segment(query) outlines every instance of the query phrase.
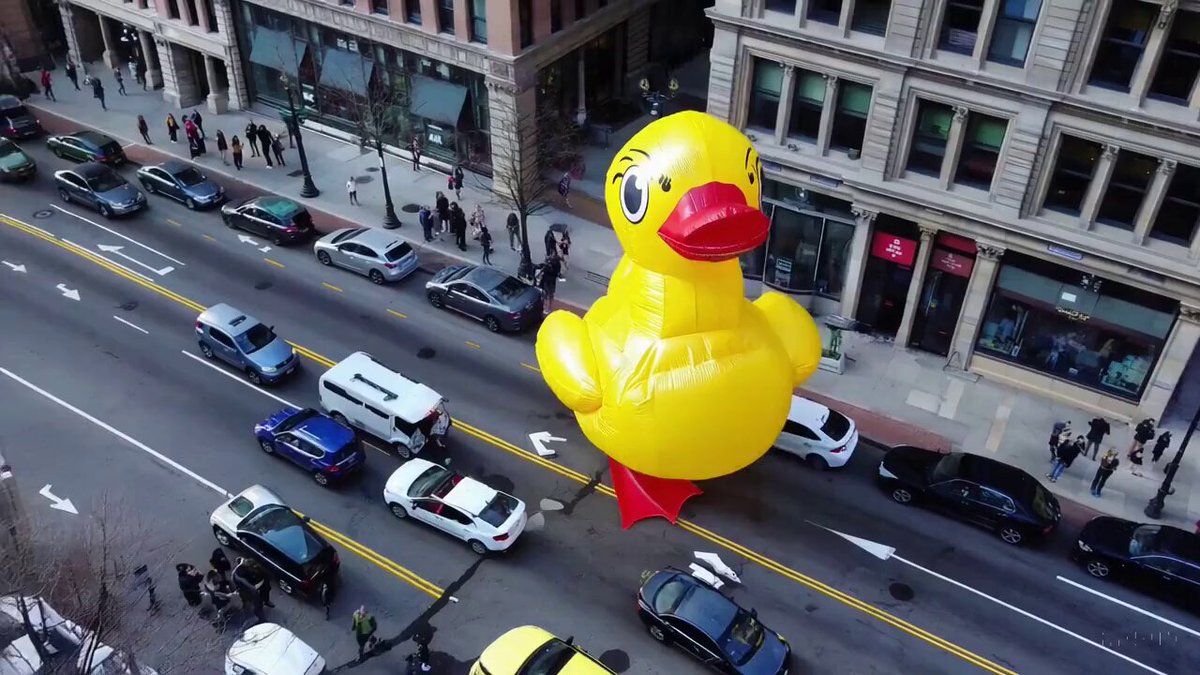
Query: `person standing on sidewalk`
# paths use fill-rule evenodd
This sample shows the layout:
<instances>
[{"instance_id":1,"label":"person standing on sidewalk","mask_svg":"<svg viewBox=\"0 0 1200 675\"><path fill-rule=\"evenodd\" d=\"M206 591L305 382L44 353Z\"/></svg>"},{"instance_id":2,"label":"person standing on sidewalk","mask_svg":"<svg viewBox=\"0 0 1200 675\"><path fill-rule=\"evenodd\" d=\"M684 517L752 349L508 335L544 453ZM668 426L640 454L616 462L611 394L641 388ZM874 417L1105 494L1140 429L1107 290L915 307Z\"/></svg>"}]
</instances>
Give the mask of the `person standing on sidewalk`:
<instances>
[{"instance_id":1,"label":"person standing on sidewalk","mask_svg":"<svg viewBox=\"0 0 1200 675\"><path fill-rule=\"evenodd\" d=\"M412 170L415 172L420 170L421 144L419 138L415 133L410 140L408 148L410 152L412 161Z\"/></svg>"},{"instance_id":2,"label":"person standing on sidewalk","mask_svg":"<svg viewBox=\"0 0 1200 675\"><path fill-rule=\"evenodd\" d=\"M1128 454L1131 460L1135 450L1142 451L1145 444L1155 437L1155 420L1152 418L1147 418L1139 422L1135 428L1132 442ZM1135 462L1137 465L1141 462Z\"/></svg>"},{"instance_id":3,"label":"person standing on sidewalk","mask_svg":"<svg viewBox=\"0 0 1200 675\"><path fill-rule=\"evenodd\" d=\"M267 168L272 168L274 166L271 155L271 142L272 138L270 133L264 124L260 124L257 129L257 137L262 157L266 160Z\"/></svg>"},{"instance_id":4,"label":"person standing on sidewalk","mask_svg":"<svg viewBox=\"0 0 1200 675\"><path fill-rule=\"evenodd\" d=\"M127 93L125 86L123 73L119 67L114 69L113 72L114 78L117 83L119 95L125 96Z\"/></svg>"},{"instance_id":5,"label":"person standing on sidewalk","mask_svg":"<svg viewBox=\"0 0 1200 675\"><path fill-rule=\"evenodd\" d=\"M1172 439L1170 431L1165 431L1158 436L1152 451L1151 457L1152 463L1157 463L1168 448Z\"/></svg>"},{"instance_id":6,"label":"person standing on sidewalk","mask_svg":"<svg viewBox=\"0 0 1200 675\"><path fill-rule=\"evenodd\" d=\"M243 164L243 147L238 136L234 135L232 139L230 147L235 167L239 172L242 168Z\"/></svg>"},{"instance_id":7,"label":"person standing on sidewalk","mask_svg":"<svg viewBox=\"0 0 1200 675\"><path fill-rule=\"evenodd\" d=\"M557 255L558 251L557 239L555 237L552 229L548 229L544 237L545 251L546 258Z\"/></svg>"},{"instance_id":8,"label":"person standing on sidewalk","mask_svg":"<svg viewBox=\"0 0 1200 675\"><path fill-rule=\"evenodd\" d=\"M569 266L569 253L571 242L569 231L564 230L559 241L559 255L561 260L562 270L564 273ZM565 277L560 275L558 281L565 281Z\"/></svg>"},{"instance_id":9,"label":"person standing on sidewalk","mask_svg":"<svg viewBox=\"0 0 1200 675\"><path fill-rule=\"evenodd\" d=\"M206 134L203 127L203 118L198 110L194 110L191 116L192 122L196 125L199 135L202 140L206 139Z\"/></svg>"},{"instance_id":10,"label":"person standing on sidewalk","mask_svg":"<svg viewBox=\"0 0 1200 675\"><path fill-rule=\"evenodd\" d=\"M571 208L571 204L569 198L572 180L570 172L565 172L558 183L558 192L564 203L568 208Z\"/></svg>"},{"instance_id":11,"label":"person standing on sidewalk","mask_svg":"<svg viewBox=\"0 0 1200 675\"><path fill-rule=\"evenodd\" d=\"M99 79L99 78L94 77L90 79L93 90L93 95L100 103L102 110L107 110L105 99L105 94L103 85Z\"/></svg>"},{"instance_id":12,"label":"person standing on sidewalk","mask_svg":"<svg viewBox=\"0 0 1200 675\"><path fill-rule=\"evenodd\" d=\"M427 205L422 205L418 213L418 218L422 231L425 243L433 241L433 215L430 209Z\"/></svg>"},{"instance_id":13,"label":"person standing on sidewalk","mask_svg":"<svg viewBox=\"0 0 1200 675\"><path fill-rule=\"evenodd\" d=\"M1066 439L1059 445L1054 465L1051 470L1046 476L1052 482L1057 482L1063 473L1071 464L1080 453L1084 445L1083 436L1079 435L1078 442L1071 442L1070 439Z\"/></svg>"},{"instance_id":14,"label":"person standing on sidewalk","mask_svg":"<svg viewBox=\"0 0 1200 675\"><path fill-rule=\"evenodd\" d=\"M1110 448L1106 452L1099 464L1092 482L1090 490L1093 497L1100 497L1102 489L1109 478L1119 465L1119 460L1117 451Z\"/></svg>"},{"instance_id":15,"label":"person standing on sidewalk","mask_svg":"<svg viewBox=\"0 0 1200 675\"><path fill-rule=\"evenodd\" d=\"M453 170L452 176L453 178L453 188L456 195L456 199L461 200L461 191L463 187L464 179L464 173L461 166L456 165Z\"/></svg>"},{"instance_id":16,"label":"person standing on sidewalk","mask_svg":"<svg viewBox=\"0 0 1200 675\"><path fill-rule=\"evenodd\" d=\"M449 203L448 199L442 191L437 191L435 197L435 209L437 214L439 229L437 234L440 241L444 235L448 231L450 220Z\"/></svg>"},{"instance_id":17,"label":"person standing on sidewalk","mask_svg":"<svg viewBox=\"0 0 1200 675\"><path fill-rule=\"evenodd\" d=\"M179 125L174 116L173 113L168 113L165 123L168 132L169 138L172 143L176 143L179 129Z\"/></svg>"},{"instance_id":18,"label":"person standing on sidewalk","mask_svg":"<svg viewBox=\"0 0 1200 675\"><path fill-rule=\"evenodd\" d=\"M271 147L277 163L281 166L286 166L283 154L284 148L280 136L276 134L272 136L271 143Z\"/></svg>"},{"instance_id":19,"label":"person standing on sidewalk","mask_svg":"<svg viewBox=\"0 0 1200 675\"><path fill-rule=\"evenodd\" d=\"M80 92L80 88L78 80L78 73L75 65L72 59L68 56L65 66L65 71L66 75L73 85L76 90Z\"/></svg>"},{"instance_id":20,"label":"person standing on sidewalk","mask_svg":"<svg viewBox=\"0 0 1200 675\"><path fill-rule=\"evenodd\" d=\"M216 143L219 154L223 162L223 164L228 165L229 163L226 158L226 153L228 149L228 144L226 138L221 130L216 131Z\"/></svg>"},{"instance_id":21,"label":"person standing on sidewalk","mask_svg":"<svg viewBox=\"0 0 1200 675\"><path fill-rule=\"evenodd\" d=\"M257 127L252 121L247 124L245 131L246 143L250 148L252 153L252 157L258 157L259 155L257 144Z\"/></svg>"},{"instance_id":22,"label":"person standing on sidewalk","mask_svg":"<svg viewBox=\"0 0 1200 675\"><path fill-rule=\"evenodd\" d=\"M47 68L43 67L41 73L40 79L44 97L52 101L56 101L52 87L52 77L50 72Z\"/></svg>"},{"instance_id":23,"label":"person standing on sidewalk","mask_svg":"<svg viewBox=\"0 0 1200 675\"><path fill-rule=\"evenodd\" d=\"M366 610L365 606L361 606L353 613L352 624L352 631L355 636L358 648L358 662L364 661L364 651L377 629L377 625L374 617Z\"/></svg>"},{"instance_id":24,"label":"person standing on sidewalk","mask_svg":"<svg viewBox=\"0 0 1200 675\"><path fill-rule=\"evenodd\" d=\"M1088 446L1084 454L1087 455L1087 450L1091 450L1091 459L1096 460L1100 446L1104 438L1111 430L1109 423L1102 417L1096 417L1089 422L1089 431L1087 435Z\"/></svg>"},{"instance_id":25,"label":"person standing on sidewalk","mask_svg":"<svg viewBox=\"0 0 1200 675\"><path fill-rule=\"evenodd\" d=\"M148 134L148 124L143 115L137 115L137 129L144 140L148 145L153 143L152 142Z\"/></svg>"},{"instance_id":26,"label":"person standing on sidewalk","mask_svg":"<svg viewBox=\"0 0 1200 675\"><path fill-rule=\"evenodd\" d=\"M518 251L517 244L519 240L519 229L520 227L519 218L515 212L510 212L507 217L506 222L506 228L508 235L509 242L511 250Z\"/></svg>"},{"instance_id":27,"label":"person standing on sidewalk","mask_svg":"<svg viewBox=\"0 0 1200 675\"><path fill-rule=\"evenodd\" d=\"M551 253L543 264L538 284L544 294L545 298L544 308L547 313L551 312L558 277L561 272L561 265L559 260L557 254Z\"/></svg>"},{"instance_id":28,"label":"person standing on sidewalk","mask_svg":"<svg viewBox=\"0 0 1200 675\"><path fill-rule=\"evenodd\" d=\"M1049 447L1050 461L1054 462L1057 456L1057 450L1064 435L1069 436L1070 432L1070 421L1059 421L1054 423L1051 434L1049 438Z\"/></svg>"},{"instance_id":29,"label":"person standing on sidewalk","mask_svg":"<svg viewBox=\"0 0 1200 675\"><path fill-rule=\"evenodd\" d=\"M467 219L464 212L457 202L452 202L450 206L452 226L455 236L455 242L461 251L467 251L467 241L466 237L467 231Z\"/></svg>"},{"instance_id":30,"label":"person standing on sidewalk","mask_svg":"<svg viewBox=\"0 0 1200 675\"><path fill-rule=\"evenodd\" d=\"M346 184L346 188L348 195L350 205L359 205L357 194L357 184L355 178L351 175Z\"/></svg>"},{"instance_id":31,"label":"person standing on sidewalk","mask_svg":"<svg viewBox=\"0 0 1200 675\"><path fill-rule=\"evenodd\" d=\"M479 240L482 250L482 261L484 265L492 265L491 261L492 245L493 239L486 225L482 225L480 233Z\"/></svg>"}]
</instances>

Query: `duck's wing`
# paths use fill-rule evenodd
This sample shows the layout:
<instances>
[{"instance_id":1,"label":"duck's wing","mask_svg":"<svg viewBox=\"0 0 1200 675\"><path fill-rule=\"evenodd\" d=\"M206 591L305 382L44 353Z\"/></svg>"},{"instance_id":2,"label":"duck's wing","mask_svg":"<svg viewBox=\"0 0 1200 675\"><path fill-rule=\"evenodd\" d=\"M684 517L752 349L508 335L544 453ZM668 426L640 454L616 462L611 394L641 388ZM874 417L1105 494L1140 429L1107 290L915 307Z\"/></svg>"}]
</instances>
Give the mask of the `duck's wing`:
<instances>
[{"instance_id":1,"label":"duck's wing","mask_svg":"<svg viewBox=\"0 0 1200 675\"><path fill-rule=\"evenodd\" d=\"M577 413L591 413L599 409L602 403L602 392L597 364L587 324L582 318L568 311L557 310L547 316L538 332L535 350L542 376L552 391L565 406Z\"/></svg>"},{"instance_id":2,"label":"duck's wing","mask_svg":"<svg viewBox=\"0 0 1200 675\"><path fill-rule=\"evenodd\" d=\"M805 309L789 297L777 292L767 292L752 303L763 315L786 349L793 367L793 378L796 385L803 383L818 369L821 355L821 337L815 321Z\"/></svg>"}]
</instances>

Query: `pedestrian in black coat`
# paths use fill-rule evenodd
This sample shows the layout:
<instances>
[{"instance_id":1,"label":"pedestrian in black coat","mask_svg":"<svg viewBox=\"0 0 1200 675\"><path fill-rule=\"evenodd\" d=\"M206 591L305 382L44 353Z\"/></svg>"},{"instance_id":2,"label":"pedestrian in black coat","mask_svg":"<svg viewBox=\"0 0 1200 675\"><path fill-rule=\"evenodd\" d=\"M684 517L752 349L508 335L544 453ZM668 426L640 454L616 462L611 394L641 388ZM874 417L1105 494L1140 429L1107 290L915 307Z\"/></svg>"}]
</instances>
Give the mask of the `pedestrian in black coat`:
<instances>
[{"instance_id":1,"label":"pedestrian in black coat","mask_svg":"<svg viewBox=\"0 0 1200 675\"><path fill-rule=\"evenodd\" d=\"M443 192L437 191L435 201L435 208L437 213L439 229L439 238L448 231L450 224L450 218L449 201Z\"/></svg>"},{"instance_id":2,"label":"pedestrian in black coat","mask_svg":"<svg viewBox=\"0 0 1200 675\"><path fill-rule=\"evenodd\" d=\"M1068 468L1079 455L1085 446L1084 438L1081 435L1073 441L1068 438L1063 440L1059 445L1056 459L1051 471L1045 475L1050 479L1050 482L1057 482L1066 468Z\"/></svg>"},{"instance_id":3,"label":"pedestrian in black coat","mask_svg":"<svg viewBox=\"0 0 1200 675\"><path fill-rule=\"evenodd\" d=\"M491 265L492 241L492 237L485 224L481 229L479 240L482 250L482 263L485 265Z\"/></svg>"},{"instance_id":4,"label":"pedestrian in black coat","mask_svg":"<svg viewBox=\"0 0 1200 675\"><path fill-rule=\"evenodd\" d=\"M510 247L513 251L518 251L517 243L520 238L520 222L516 212L510 212L507 217L506 222L506 228L508 235Z\"/></svg>"},{"instance_id":5,"label":"pedestrian in black coat","mask_svg":"<svg viewBox=\"0 0 1200 675\"><path fill-rule=\"evenodd\" d=\"M467 224L465 214L456 202L451 202L450 207L451 225L455 238L456 245L463 251L467 250L466 238Z\"/></svg>"},{"instance_id":6,"label":"pedestrian in black coat","mask_svg":"<svg viewBox=\"0 0 1200 675\"><path fill-rule=\"evenodd\" d=\"M216 572L222 581L227 581L230 572L232 568L230 561L222 548L215 548L209 560L212 570Z\"/></svg>"},{"instance_id":7,"label":"pedestrian in black coat","mask_svg":"<svg viewBox=\"0 0 1200 675\"><path fill-rule=\"evenodd\" d=\"M222 131L218 130L216 133L216 141L218 152L224 164L228 166L229 162L226 158L226 153L228 150L228 143Z\"/></svg>"},{"instance_id":8,"label":"pedestrian in black coat","mask_svg":"<svg viewBox=\"0 0 1200 675\"><path fill-rule=\"evenodd\" d=\"M1090 430L1087 435L1087 446L1084 454L1087 455L1087 450L1091 450L1091 458L1096 460L1100 445L1105 437L1111 430L1109 423L1102 417L1093 418L1089 423Z\"/></svg>"},{"instance_id":9,"label":"pedestrian in black coat","mask_svg":"<svg viewBox=\"0 0 1200 675\"><path fill-rule=\"evenodd\" d=\"M93 95L100 103L103 110L107 110L105 102L105 94L103 85L98 78L93 77L91 80L93 91Z\"/></svg>"},{"instance_id":10,"label":"pedestrian in black coat","mask_svg":"<svg viewBox=\"0 0 1200 675\"><path fill-rule=\"evenodd\" d=\"M1168 448L1171 442L1171 434L1169 431L1165 431L1160 435L1158 437L1151 454L1152 463L1155 463L1160 460L1163 454Z\"/></svg>"},{"instance_id":11,"label":"pedestrian in black coat","mask_svg":"<svg viewBox=\"0 0 1200 675\"><path fill-rule=\"evenodd\" d=\"M1155 437L1155 420L1152 418L1146 418L1139 423L1135 428L1132 442L1128 454L1131 460L1134 452L1143 450L1146 443ZM1141 464L1138 460L1135 464Z\"/></svg>"},{"instance_id":12,"label":"pedestrian in black coat","mask_svg":"<svg viewBox=\"0 0 1200 675\"><path fill-rule=\"evenodd\" d=\"M545 296L545 311L550 312L556 289L557 279L561 272L561 266L557 254L552 254L547 257L540 271L539 285Z\"/></svg>"},{"instance_id":13,"label":"pedestrian in black coat","mask_svg":"<svg viewBox=\"0 0 1200 675\"><path fill-rule=\"evenodd\" d=\"M556 256L558 253L558 244L554 234L553 230L548 229L544 237L544 241L546 252L546 257Z\"/></svg>"},{"instance_id":14,"label":"pedestrian in black coat","mask_svg":"<svg viewBox=\"0 0 1200 675\"><path fill-rule=\"evenodd\" d=\"M206 139L206 134L203 127L203 118L197 109L192 114L191 118L198 130L201 139Z\"/></svg>"},{"instance_id":15,"label":"pedestrian in black coat","mask_svg":"<svg viewBox=\"0 0 1200 675\"><path fill-rule=\"evenodd\" d=\"M178 585L188 605L194 607L201 605L201 597L200 586L203 579L203 576L195 566L185 563L181 563L176 565L178 576Z\"/></svg>"},{"instance_id":16,"label":"pedestrian in black coat","mask_svg":"<svg viewBox=\"0 0 1200 675\"><path fill-rule=\"evenodd\" d=\"M422 206L419 211L418 215L419 223L422 229L424 240L429 243L433 238L433 215L428 206Z\"/></svg>"},{"instance_id":17,"label":"pedestrian in black coat","mask_svg":"<svg viewBox=\"0 0 1200 675\"><path fill-rule=\"evenodd\" d=\"M70 57L68 57L65 67L65 71L66 75L73 85L78 92L80 89L77 70L75 65Z\"/></svg>"},{"instance_id":18,"label":"pedestrian in black coat","mask_svg":"<svg viewBox=\"0 0 1200 675\"><path fill-rule=\"evenodd\" d=\"M463 188L464 178L464 172L460 166L455 166L452 176L453 176L453 185L457 199L461 199L461 189Z\"/></svg>"},{"instance_id":19,"label":"pedestrian in black coat","mask_svg":"<svg viewBox=\"0 0 1200 675\"><path fill-rule=\"evenodd\" d=\"M253 122L249 122L245 129L246 144L250 147L252 153L252 157L259 157L258 146L258 136L257 127Z\"/></svg>"},{"instance_id":20,"label":"pedestrian in black coat","mask_svg":"<svg viewBox=\"0 0 1200 675\"><path fill-rule=\"evenodd\" d=\"M257 130L257 136L258 142L261 147L262 155L266 161L267 167L272 169L273 165L271 154L272 137L271 134L264 124L259 126Z\"/></svg>"},{"instance_id":21,"label":"pedestrian in black coat","mask_svg":"<svg viewBox=\"0 0 1200 675\"><path fill-rule=\"evenodd\" d=\"M148 144L153 144L148 134L149 126L143 115L137 115L137 128L144 141Z\"/></svg>"},{"instance_id":22,"label":"pedestrian in black coat","mask_svg":"<svg viewBox=\"0 0 1200 675\"><path fill-rule=\"evenodd\" d=\"M1119 465L1119 458L1116 450L1109 449L1101 460L1091 485L1091 494L1096 497L1100 497L1102 489L1109 478Z\"/></svg>"}]
</instances>

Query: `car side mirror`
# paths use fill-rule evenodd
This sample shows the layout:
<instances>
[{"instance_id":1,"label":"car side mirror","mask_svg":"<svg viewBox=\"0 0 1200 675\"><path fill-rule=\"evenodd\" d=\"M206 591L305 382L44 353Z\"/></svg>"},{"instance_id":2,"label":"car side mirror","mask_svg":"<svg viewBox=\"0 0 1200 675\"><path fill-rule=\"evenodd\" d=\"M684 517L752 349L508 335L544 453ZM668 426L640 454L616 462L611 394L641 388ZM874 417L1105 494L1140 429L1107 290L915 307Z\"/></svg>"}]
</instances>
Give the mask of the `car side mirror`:
<instances>
[{"instance_id":1,"label":"car side mirror","mask_svg":"<svg viewBox=\"0 0 1200 675\"><path fill-rule=\"evenodd\" d=\"M569 646L574 644L573 643L573 639L574 640L573 636L570 636L564 640L564 643Z\"/></svg>"},{"instance_id":2,"label":"car side mirror","mask_svg":"<svg viewBox=\"0 0 1200 675\"><path fill-rule=\"evenodd\" d=\"M751 617L757 619L757 610L753 608L750 611L750 613Z\"/></svg>"}]
</instances>

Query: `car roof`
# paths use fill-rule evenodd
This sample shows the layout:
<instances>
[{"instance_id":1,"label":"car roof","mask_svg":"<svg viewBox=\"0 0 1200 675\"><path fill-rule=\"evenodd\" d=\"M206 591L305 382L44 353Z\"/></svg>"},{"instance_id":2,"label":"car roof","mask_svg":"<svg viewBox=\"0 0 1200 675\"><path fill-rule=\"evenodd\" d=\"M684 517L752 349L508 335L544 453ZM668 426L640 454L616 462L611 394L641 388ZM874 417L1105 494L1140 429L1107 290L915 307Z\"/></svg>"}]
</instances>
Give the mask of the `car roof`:
<instances>
[{"instance_id":1,"label":"car roof","mask_svg":"<svg viewBox=\"0 0 1200 675\"><path fill-rule=\"evenodd\" d=\"M347 239L354 242L378 248L380 253L390 250L397 245L405 241L401 238L396 236L392 233L379 228L364 228L359 232Z\"/></svg>"},{"instance_id":2,"label":"car roof","mask_svg":"<svg viewBox=\"0 0 1200 675\"><path fill-rule=\"evenodd\" d=\"M528 625L511 629L492 642L483 652L478 660L489 672L500 673L517 673L527 663L532 656L551 641L561 640L546 630L535 626ZM608 668L572 647L576 654L557 671L557 675L607 675L613 672Z\"/></svg>"},{"instance_id":3,"label":"car roof","mask_svg":"<svg viewBox=\"0 0 1200 675\"><path fill-rule=\"evenodd\" d=\"M793 394L787 420L800 423L816 429L822 428L830 413L830 409L821 404Z\"/></svg>"},{"instance_id":4,"label":"car roof","mask_svg":"<svg viewBox=\"0 0 1200 675\"><path fill-rule=\"evenodd\" d=\"M208 308L200 314L197 320L203 323L220 328L233 336L238 335L261 323L256 318L241 311L225 303L219 303Z\"/></svg>"},{"instance_id":5,"label":"car roof","mask_svg":"<svg viewBox=\"0 0 1200 675\"><path fill-rule=\"evenodd\" d=\"M509 275L490 267L478 266L469 271L459 279L471 282L483 289L488 290L494 288L507 279Z\"/></svg>"},{"instance_id":6,"label":"car roof","mask_svg":"<svg viewBox=\"0 0 1200 675\"><path fill-rule=\"evenodd\" d=\"M9 108L23 105L23 103L17 96L9 94L0 95L0 108Z\"/></svg>"},{"instance_id":7,"label":"car roof","mask_svg":"<svg viewBox=\"0 0 1200 675\"><path fill-rule=\"evenodd\" d=\"M497 491L483 483L466 476L465 476L442 498L442 502L466 511L473 516L479 514L497 496Z\"/></svg>"},{"instance_id":8,"label":"car roof","mask_svg":"<svg viewBox=\"0 0 1200 675\"><path fill-rule=\"evenodd\" d=\"M1156 542L1158 550L1168 553L1200 565L1200 535L1170 526L1161 526Z\"/></svg>"},{"instance_id":9,"label":"car roof","mask_svg":"<svg viewBox=\"0 0 1200 675\"><path fill-rule=\"evenodd\" d=\"M102 146L116 142L111 137L92 130L84 130L70 134L78 139L85 140L98 146Z\"/></svg>"},{"instance_id":10,"label":"car roof","mask_svg":"<svg viewBox=\"0 0 1200 675\"><path fill-rule=\"evenodd\" d=\"M245 489L229 500L231 502L239 498L243 498L250 502L255 510L263 506L272 505L285 505L281 498L268 488L260 484L255 484Z\"/></svg>"},{"instance_id":11,"label":"car roof","mask_svg":"<svg viewBox=\"0 0 1200 675\"><path fill-rule=\"evenodd\" d=\"M228 656L240 665L263 675L304 675L321 672L325 664L324 658L314 649L288 629L273 623L261 623L248 628L228 649Z\"/></svg>"},{"instance_id":12,"label":"car roof","mask_svg":"<svg viewBox=\"0 0 1200 675\"><path fill-rule=\"evenodd\" d=\"M248 203L263 209L272 215L282 219L304 210L303 206L289 199L272 195L252 198Z\"/></svg>"},{"instance_id":13,"label":"car roof","mask_svg":"<svg viewBox=\"0 0 1200 675\"><path fill-rule=\"evenodd\" d=\"M327 451L337 450L354 437L354 432L325 415L317 414L308 418L291 430L302 434L305 438Z\"/></svg>"},{"instance_id":14,"label":"car roof","mask_svg":"<svg viewBox=\"0 0 1200 675\"><path fill-rule=\"evenodd\" d=\"M1038 483L1028 473L1020 469L993 459L969 453L960 453L962 457L959 464L958 477L1003 490L1024 501L1031 498Z\"/></svg>"},{"instance_id":15,"label":"car roof","mask_svg":"<svg viewBox=\"0 0 1200 675\"><path fill-rule=\"evenodd\" d=\"M88 162L79 164L72 168L66 169L84 178L92 178L104 174L113 172L111 168L95 162Z\"/></svg>"},{"instance_id":16,"label":"car roof","mask_svg":"<svg viewBox=\"0 0 1200 675\"><path fill-rule=\"evenodd\" d=\"M158 164L146 168L158 168L172 175L179 173L191 167L191 165L182 161L174 159L170 159Z\"/></svg>"},{"instance_id":17,"label":"car roof","mask_svg":"<svg viewBox=\"0 0 1200 675\"><path fill-rule=\"evenodd\" d=\"M736 603L706 584L688 575L681 573L671 580L686 579L693 585L693 590L685 595L674 610L673 615L687 621L715 640L720 638L741 609Z\"/></svg>"},{"instance_id":18,"label":"car roof","mask_svg":"<svg viewBox=\"0 0 1200 675\"><path fill-rule=\"evenodd\" d=\"M400 372L389 367L365 352L360 351L351 354L322 374L321 381L331 380L354 395L411 423L419 422L442 401L442 396L427 386L406 377Z\"/></svg>"}]
</instances>

